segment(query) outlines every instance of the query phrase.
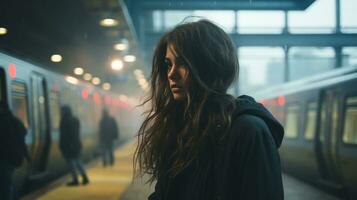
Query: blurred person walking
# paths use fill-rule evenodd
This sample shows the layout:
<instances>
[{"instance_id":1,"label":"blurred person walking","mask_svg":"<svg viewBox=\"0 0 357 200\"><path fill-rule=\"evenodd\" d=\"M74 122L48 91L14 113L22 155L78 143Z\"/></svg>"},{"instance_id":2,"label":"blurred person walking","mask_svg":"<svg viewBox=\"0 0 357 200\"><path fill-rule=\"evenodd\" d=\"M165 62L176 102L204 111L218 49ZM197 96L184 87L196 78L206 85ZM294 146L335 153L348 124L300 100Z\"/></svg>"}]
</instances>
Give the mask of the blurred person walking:
<instances>
[{"instance_id":1,"label":"blurred person walking","mask_svg":"<svg viewBox=\"0 0 357 200\"><path fill-rule=\"evenodd\" d=\"M103 108L102 117L100 121L99 135L101 147L103 164L104 167L108 165L113 166L115 162L114 151L114 142L115 140L119 140L119 132L116 120L108 114L108 110L104 109Z\"/></svg>"},{"instance_id":2,"label":"blurred person walking","mask_svg":"<svg viewBox=\"0 0 357 200\"><path fill-rule=\"evenodd\" d=\"M67 162L70 168L72 179L72 181L67 183L68 186L74 186L79 185L77 174L77 170L82 177L82 184L85 185L89 183L89 180L84 167L80 158L81 149L80 132L80 123L78 119L73 115L69 106L62 106L61 111L62 117L61 115L60 128L60 139L59 143L61 152L63 156Z\"/></svg>"}]
</instances>

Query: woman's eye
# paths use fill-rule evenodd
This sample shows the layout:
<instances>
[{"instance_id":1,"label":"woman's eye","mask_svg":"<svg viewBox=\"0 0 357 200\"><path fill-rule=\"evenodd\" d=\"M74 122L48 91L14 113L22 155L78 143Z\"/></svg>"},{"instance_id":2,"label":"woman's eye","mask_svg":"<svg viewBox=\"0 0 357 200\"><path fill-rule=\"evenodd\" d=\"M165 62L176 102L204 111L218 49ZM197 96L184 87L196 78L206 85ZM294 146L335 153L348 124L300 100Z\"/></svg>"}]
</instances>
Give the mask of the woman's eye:
<instances>
[{"instance_id":1,"label":"woman's eye","mask_svg":"<svg viewBox=\"0 0 357 200\"><path fill-rule=\"evenodd\" d=\"M165 65L168 71L172 68L172 65L170 61L169 60L165 60Z\"/></svg>"}]
</instances>

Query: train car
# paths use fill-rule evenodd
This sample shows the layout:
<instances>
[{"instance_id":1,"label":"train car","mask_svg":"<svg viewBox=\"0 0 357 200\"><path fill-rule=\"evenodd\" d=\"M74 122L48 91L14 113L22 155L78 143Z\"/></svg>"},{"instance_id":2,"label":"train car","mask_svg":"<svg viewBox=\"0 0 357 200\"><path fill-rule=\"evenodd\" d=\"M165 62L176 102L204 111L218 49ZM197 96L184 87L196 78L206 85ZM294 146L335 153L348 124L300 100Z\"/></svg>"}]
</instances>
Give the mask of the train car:
<instances>
[{"instance_id":1,"label":"train car","mask_svg":"<svg viewBox=\"0 0 357 200\"><path fill-rule=\"evenodd\" d=\"M72 109L73 113L80 119L81 125L82 157L87 161L93 158L94 155L98 155L98 125L101 117L102 109L106 107L119 124L121 135L121 143L132 137L138 125L138 112L134 112L133 107L133 102L128 98L123 98L117 94L102 90L86 82L82 82L75 78L54 73L30 63L0 52L0 101L7 101L12 111L24 124L27 129L26 142L31 159L30 163L25 161L21 168L17 169L15 173L15 181L17 188L21 188L24 192L29 186L38 185L46 182L62 174L67 170L67 166L59 151L59 133L60 111L61 105L69 105Z\"/></svg>"},{"instance_id":2,"label":"train car","mask_svg":"<svg viewBox=\"0 0 357 200\"><path fill-rule=\"evenodd\" d=\"M271 111L284 126L285 130L285 134L283 143L280 152L283 170L288 173L311 183L316 184L329 191L337 195L347 199L357 199L357 83L357 66L353 67L346 67L338 69L312 77L271 88L254 94L254 96Z\"/></svg>"}]
</instances>

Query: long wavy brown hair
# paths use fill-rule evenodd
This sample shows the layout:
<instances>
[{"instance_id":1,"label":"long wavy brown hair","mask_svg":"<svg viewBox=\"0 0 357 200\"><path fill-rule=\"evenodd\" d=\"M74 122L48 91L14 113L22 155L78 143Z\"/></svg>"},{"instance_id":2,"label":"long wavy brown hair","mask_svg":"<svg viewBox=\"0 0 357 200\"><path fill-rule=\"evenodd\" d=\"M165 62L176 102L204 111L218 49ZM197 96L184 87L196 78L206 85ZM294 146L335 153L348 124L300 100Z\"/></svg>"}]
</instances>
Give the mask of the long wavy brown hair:
<instances>
[{"instance_id":1,"label":"long wavy brown hair","mask_svg":"<svg viewBox=\"0 0 357 200\"><path fill-rule=\"evenodd\" d=\"M229 87L238 75L239 68L236 48L228 35L218 26L207 20L199 21L180 24L170 31L164 34L157 45L153 57L151 79L151 92L148 98L144 103L150 103L151 107L146 114L146 118L138 131L138 145L135 152L134 165L137 175L145 173L151 175L150 181L156 180L161 173L168 173L173 177L196 160L209 144L209 138L223 138L231 124L231 115L235 106L234 97L226 93ZM183 59L184 66L188 68L189 87L187 89L187 99L183 101L175 101L170 89L167 76L167 67L165 63L166 51L168 44L172 45L177 55ZM217 126L222 128L217 137L213 134ZM169 165L169 172L163 170L165 165Z\"/></svg>"}]
</instances>

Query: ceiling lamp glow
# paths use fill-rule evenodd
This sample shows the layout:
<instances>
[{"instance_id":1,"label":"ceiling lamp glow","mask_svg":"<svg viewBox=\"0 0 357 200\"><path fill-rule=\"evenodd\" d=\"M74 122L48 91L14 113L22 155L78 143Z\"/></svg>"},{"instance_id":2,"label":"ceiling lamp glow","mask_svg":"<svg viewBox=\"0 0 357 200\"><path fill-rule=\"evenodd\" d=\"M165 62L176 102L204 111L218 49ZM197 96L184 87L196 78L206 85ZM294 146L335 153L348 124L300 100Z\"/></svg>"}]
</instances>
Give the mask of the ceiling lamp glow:
<instances>
[{"instance_id":1,"label":"ceiling lamp glow","mask_svg":"<svg viewBox=\"0 0 357 200\"><path fill-rule=\"evenodd\" d=\"M128 48L127 44L123 43L118 43L114 45L114 49L120 51L126 50Z\"/></svg>"},{"instance_id":2,"label":"ceiling lamp glow","mask_svg":"<svg viewBox=\"0 0 357 200\"><path fill-rule=\"evenodd\" d=\"M100 78L96 77L95 76L92 80L92 83L95 85L99 85L101 82Z\"/></svg>"},{"instance_id":3,"label":"ceiling lamp glow","mask_svg":"<svg viewBox=\"0 0 357 200\"><path fill-rule=\"evenodd\" d=\"M135 62L136 61L136 57L133 55L128 55L124 56L124 61L127 62Z\"/></svg>"},{"instance_id":4,"label":"ceiling lamp glow","mask_svg":"<svg viewBox=\"0 0 357 200\"><path fill-rule=\"evenodd\" d=\"M84 72L83 68L78 67L74 69L74 74L78 75L82 75Z\"/></svg>"},{"instance_id":5,"label":"ceiling lamp glow","mask_svg":"<svg viewBox=\"0 0 357 200\"><path fill-rule=\"evenodd\" d=\"M3 27L0 27L0 35L4 35L7 34L7 29Z\"/></svg>"},{"instance_id":6,"label":"ceiling lamp glow","mask_svg":"<svg viewBox=\"0 0 357 200\"><path fill-rule=\"evenodd\" d=\"M118 24L118 20L111 18L105 18L104 20L103 18L100 22L100 25L106 27L110 27L117 26Z\"/></svg>"},{"instance_id":7,"label":"ceiling lamp glow","mask_svg":"<svg viewBox=\"0 0 357 200\"><path fill-rule=\"evenodd\" d=\"M142 85L146 85L147 83L146 79L142 78L138 80L140 86L141 85L142 87Z\"/></svg>"},{"instance_id":8,"label":"ceiling lamp glow","mask_svg":"<svg viewBox=\"0 0 357 200\"><path fill-rule=\"evenodd\" d=\"M83 77L85 79L83 80L90 81L92 79L92 75L89 73L85 73Z\"/></svg>"},{"instance_id":9,"label":"ceiling lamp glow","mask_svg":"<svg viewBox=\"0 0 357 200\"><path fill-rule=\"evenodd\" d=\"M74 77L70 76L66 76L65 79L66 81L72 84L78 84L78 79Z\"/></svg>"},{"instance_id":10,"label":"ceiling lamp glow","mask_svg":"<svg viewBox=\"0 0 357 200\"><path fill-rule=\"evenodd\" d=\"M102 86L103 89L106 90L110 90L111 87L110 83L104 83Z\"/></svg>"},{"instance_id":11,"label":"ceiling lamp glow","mask_svg":"<svg viewBox=\"0 0 357 200\"><path fill-rule=\"evenodd\" d=\"M61 62L62 60L62 56L58 54L53 54L51 57L51 61L54 62Z\"/></svg>"},{"instance_id":12,"label":"ceiling lamp glow","mask_svg":"<svg viewBox=\"0 0 357 200\"><path fill-rule=\"evenodd\" d=\"M137 70L134 70L134 74L137 76L139 76L143 74L143 71L139 69L135 69Z\"/></svg>"},{"instance_id":13,"label":"ceiling lamp glow","mask_svg":"<svg viewBox=\"0 0 357 200\"><path fill-rule=\"evenodd\" d=\"M146 77L142 74L138 74L137 76L136 74L136 77L138 80Z\"/></svg>"},{"instance_id":14,"label":"ceiling lamp glow","mask_svg":"<svg viewBox=\"0 0 357 200\"><path fill-rule=\"evenodd\" d=\"M118 59L114 60L113 60L111 64L111 68L114 70L119 71L123 69L124 64L122 60Z\"/></svg>"}]
</instances>

